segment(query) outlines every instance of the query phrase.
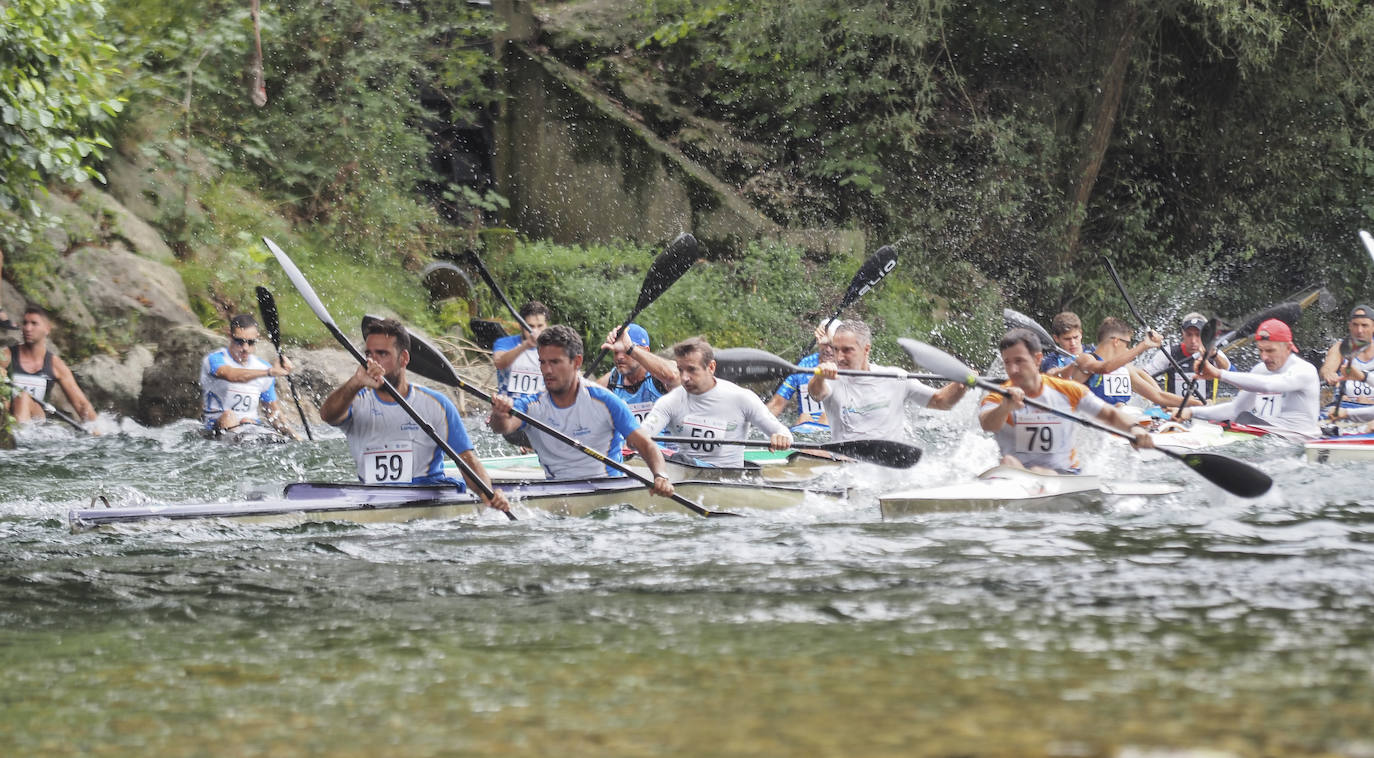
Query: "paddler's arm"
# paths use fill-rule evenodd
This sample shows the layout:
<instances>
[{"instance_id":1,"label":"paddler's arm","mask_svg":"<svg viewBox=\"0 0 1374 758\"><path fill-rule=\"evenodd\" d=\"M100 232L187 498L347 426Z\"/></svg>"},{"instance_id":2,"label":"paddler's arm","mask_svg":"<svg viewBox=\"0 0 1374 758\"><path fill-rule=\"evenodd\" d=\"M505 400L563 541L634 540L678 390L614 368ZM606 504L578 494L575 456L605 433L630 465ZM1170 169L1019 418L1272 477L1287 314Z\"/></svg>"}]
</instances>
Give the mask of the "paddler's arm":
<instances>
[{"instance_id":1,"label":"paddler's arm","mask_svg":"<svg viewBox=\"0 0 1374 758\"><path fill-rule=\"evenodd\" d=\"M643 366L648 374L654 378L666 391L678 387L681 383L679 372L675 362L669 361L645 348L638 346L634 346L629 355Z\"/></svg>"},{"instance_id":2,"label":"paddler's arm","mask_svg":"<svg viewBox=\"0 0 1374 758\"><path fill-rule=\"evenodd\" d=\"M963 397L967 389L967 385L951 382L935 392L928 402L926 407L935 410L948 410L953 408Z\"/></svg>"},{"instance_id":3,"label":"paddler's arm","mask_svg":"<svg viewBox=\"0 0 1374 758\"><path fill-rule=\"evenodd\" d=\"M775 417L780 417L787 407L789 403L789 398L785 398L776 392L769 398L766 404L768 411Z\"/></svg>"},{"instance_id":4,"label":"paddler's arm","mask_svg":"<svg viewBox=\"0 0 1374 758\"><path fill-rule=\"evenodd\" d=\"M674 488L666 473L666 464L657 446L643 428L639 428L626 437L626 443L635 450L648 467L653 477L653 484L652 489L654 494L668 498L674 494Z\"/></svg>"},{"instance_id":5,"label":"paddler's arm","mask_svg":"<svg viewBox=\"0 0 1374 758\"><path fill-rule=\"evenodd\" d=\"M838 367L834 362L826 361L820 363L808 384L808 395L819 402L829 395L828 379L834 379L838 377Z\"/></svg>"},{"instance_id":6,"label":"paddler's arm","mask_svg":"<svg viewBox=\"0 0 1374 758\"><path fill-rule=\"evenodd\" d=\"M1341 419L1359 422L1365 422L1374 421L1374 405L1370 405L1362 408L1334 408L1331 412L1331 418L1341 420Z\"/></svg>"},{"instance_id":7,"label":"paddler's arm","mask_svg":"<svg viewBox=\"0 0 1374 758\"><path fill-rule=\"evenodd\" d=\"M521 340L515 347L493 354L493 363L497 369L503 371L509 368L521 354L536 346L538 334L522 330Z\"/></svg>"},{"instance_id":8,"label":"paddler's arm","mask_svg":"<svg viewBox=\"0 0 1374 758\"><path fill-rule=\"evenodd\" d=\"M279 365L271 365L266 369L232 367L227 365L220 366L215 372L216 376L229 382L238 383L244 383L265 377L276 377L288 375L291 371L289 361L285 366Z\"/></svg>"},{"instance_id":9,"label":"paddler's arm","mask_svg":"<svg viewBox=\"0 0 1374 758\"><path fill-rule=\"evenodd\" d=\"M488 419L488 424L491 429L499 434L509 434L517 430L523 425L523 421L510 413L515 405L511 397L504 395L497 395L492 398L491 413Z\"/></svg>"},{"instance_id":10,"label":"paddler's arm","mask_svg":"<svg viewBox=\"0 0 1374 758\"><path fill-rule=\"evenodd\" d=\"M1012 413L1019 409L1024 407L1024 391L1017 387L1011 387L1005 389L1001 400L982 412L979 417L980 427L987 432L995 432L1005 426Z\"/></svg>"},{"instance_id":11,"label":"paddler's arm","mask_svg":"<svg viewBox=\"0 0 1374 758\"><path fill-rule=\"evenodd\" d=\"M492 498L481 495L484 502L488 507L505 512L510 512L510 504L505 494L499 489L493 487L489 474L487 473L481 460L474 450L469 449L459 454L459 457L480 480L493 490L494 494ZM470 492L482 493L482 490L473 479L464 472L464 477Z\"/></svg>"},{"instance_id":12,"label":"paddler's arm","mask_svg":"<svg viewBox=\"0 0 1374 758\"><path fill-rule=\"evenodd\" d=\"M96 420L97 415L92 405L77 383L73 374L70 369L60 357L53 356L53 373L68 400L81 419L88 422Z\"/></svg>"},{"instance_id":13,"label":"paddler's arm","mask_svg":"<svg viewBox=\"0 0 1374 758\"><path fill-rule=\"evenodd\" d=\"M1319 370L1320 377L1327 384L1334 385L1341 382L1340 367L1344 359L1340 352L1341 342L1337 341L1331 345Z\"/></svg>"},{"instance_id":14,"label":"paddler's arm","mask_svg":"<svg viewBox=\"0 0 1374 758\"><path fill-rule=\"evenodd\" d=\"M340 425L347 419L352 401L358 392L366 388L376 388L381 386L381 378L384 373L382 367L370 358L366 366L360 365L349 379L330 393L320 407L321 418L324 422L334 426Z\"/></svg>"},{"instance_id":15,"label":"paddler's arm","mask_svg":"<svg viewBox=\"0 0 1374 758\"><path fill-rule=\"evenodd\" d=\"M1146 371L1133 365L1130 369L1132 380L1132 389L1146 400L1159 406L1175 408L1184 402L1182 396L1175 393L1163 391L1152 376ZM1187 405L1202 405L1196 397L1190 395Z\"/></svg>"}]
</instances>

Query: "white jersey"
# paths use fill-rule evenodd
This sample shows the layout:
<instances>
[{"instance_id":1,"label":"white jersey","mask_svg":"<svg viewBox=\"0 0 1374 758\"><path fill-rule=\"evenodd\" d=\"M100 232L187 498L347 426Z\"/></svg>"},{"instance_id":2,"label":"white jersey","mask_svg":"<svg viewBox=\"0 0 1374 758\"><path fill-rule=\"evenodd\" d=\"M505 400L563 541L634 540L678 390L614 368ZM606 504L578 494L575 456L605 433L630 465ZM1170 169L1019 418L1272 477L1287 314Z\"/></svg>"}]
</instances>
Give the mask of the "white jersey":
<instances>
[{"instance_id":1,"label":"white jersey","mask_svg":"<svg viewBox=\"0 0 1374 758\"><path fill-rule=\"evenodd\" d=\"M1241 390L1231 402L1216 405L1196 407L1191 410L1193 418L1215 421L1233 420L1243 412L1249 412L1260 418L1269 426L1315 438L1321 435L1318 423L1320 404L1320 381L1316 367L1291 353L1277 372L1270 372L1261 361L1248 372L1221 371L1221 380Z\"/></svg>"},{"instance_id":2,"label":"white jersey","mask_svg":"<svg viewBox=\"0 0 1374 758\"><path fill-rule=\"evenodd\" d=\"M1026 467L1038 466L1062 473L1076 472L1080 465L1075 446L1077 423L1057 415L1028 405L1011 414L1006 424L994 432L1001 455L1014 457ZM1058 410L1095 419L1108 405L1079 382L1043 375L1041 394L1029 398ZM1005 400L1002 395L990 393L982 400L984 413ZM1010 388L1011 382L1001 385Z\"/></svg>"},{"instance_id":3,"label":"white jersey","mask_svg":"<svg viewBox=\"0 0 1374 758\"><path fill-rule=\"evenodd\" d=\"M227 348L221 348L203 358L200 375L200 383L203 393L203 420L208 425L214 423L225 410L232 411L244 421L256 422L260 420L260 404L276 400L275 377L266 376L244 382L231 382L218 375L218 370L223 367L251 370L268 370L270 365L255 355L249 355L244 363L240 364L232 358Z\"/></svg>"},{"instance_id":4,"label":"white jersey","mask_svg":"<svg viewBox=\"0 0 1374 758\"><path fill-rule=\"evenodd\" d=\"M368 388L359 391L350 403L347 416L338 426L344 431L361 481L371 484L409 484L443 480L443 451L397 403L381 399L375 390ZM412 407L456 453L461 454L473 448L453 402L433 390L411 384L406 400Z\"/></svg>"},{"instance_id":5,"label":"white jersey","mask_svg":"<svg viewBox=\"0 0 1374 758\"><path fill-rule=\"evenodd\" d=\"M715 466L738 468L744 465L744 446L712 444L710 439L748 440L752 428L757 427L769 435L791 433L768 410L760 398L751 391L728 381L717 379L714 387L700 394L691 394L679 385L657 401L642 423L647 434L654 437L667 427L671 435L701 438L703 442L687 444L684 451L701 462Z\"/></svg>"},{"instance_id":6,"label":"white jersey","mask_svg":"<svg viewBox=\"0 0 1374 758\"><path fill-rule=\"evenodd\" d=\"M833 442L863 439L905 440L906 436L905 427L905 405L909 400L924 408L935 394L934 389L916 380L841 375L836 379L826 381L827 394L820 401L831 426ZM904 374L900 369L872 364L868 370L875 373Z\"/></svg>"},{"instance_id":7,"label":"white jersey","mask_svg":"<svg viewBox=\"0 0 1374 758\"><path fill-rule=\"evenodd\" d=\"M555 404L546 390L536 395L517 395L513 401L514 408L549 427L575 439L609 459L618 462L622 460L622 442L640 426L624 401L605 388L580 380L573 404L565 408ZM522 422L548 479L592 478L623 475L620 471Z\"/></svg>"},{"instance_id":8,"label":"white jersey","mask_svg":"<svg viewBox=\"0 0 1374 758\"><path fill-rule=\"evenodd\" d=\"M526 395L535 395L544 390L544 384L537 349L531 346L519 354L507 368L498 371L498 381L503 393L515 397ZM499 338L493 345L493 353L500 353L517 348L522 344L522 339L518 334Z\"/></svg>"},{"instance_id":9,"label":"white jersey","mask_svg":"<svg viewBox=\"0 0 1374 758\"><path fill-rule=\"evenodd\" d=\"M1345 380L1342 398L1343 403L1374 404L1374 385L1365 382L1352 380ZM1374 376L1374 358L1367 360L1361 360L1353 354L1350 358L1351 367Z\"/></svg>"}]
</instances>

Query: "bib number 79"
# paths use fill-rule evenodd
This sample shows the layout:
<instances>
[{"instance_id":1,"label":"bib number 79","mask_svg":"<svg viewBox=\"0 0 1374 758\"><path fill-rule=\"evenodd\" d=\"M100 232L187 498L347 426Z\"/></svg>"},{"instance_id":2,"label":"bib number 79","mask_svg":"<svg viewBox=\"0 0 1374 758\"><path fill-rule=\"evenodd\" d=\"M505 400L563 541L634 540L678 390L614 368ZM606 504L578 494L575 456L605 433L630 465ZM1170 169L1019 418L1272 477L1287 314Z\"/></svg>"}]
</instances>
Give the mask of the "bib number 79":
<instances>
[{"instance_id":1,"label":"bib number 79","mask_svg":"<svg viewBox=\"0 0 1374 758\"><path fill-rule=\"evenodd\" d=\"M1050 426L1031 425L1024 427L1024 448L1026 452L1051 452L1054 448L1054 429Z\"/></svg>"}]
</instances>

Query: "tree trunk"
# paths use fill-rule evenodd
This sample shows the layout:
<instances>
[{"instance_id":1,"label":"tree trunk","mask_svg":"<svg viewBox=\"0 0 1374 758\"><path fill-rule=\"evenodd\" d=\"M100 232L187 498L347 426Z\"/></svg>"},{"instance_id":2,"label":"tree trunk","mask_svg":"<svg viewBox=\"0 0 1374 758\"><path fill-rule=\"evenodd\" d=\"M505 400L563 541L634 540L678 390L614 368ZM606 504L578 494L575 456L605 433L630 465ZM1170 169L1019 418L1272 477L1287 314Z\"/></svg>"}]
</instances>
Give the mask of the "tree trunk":
<instances>
[{"instance_id":1,"label":"tree trunk","mask_svg":"<svg viewBox=\"0 0 1374 758\"><path fill-rule=\"evenodd\" d=\"M1067 273L1077 257L1081 243L1081 231L1095 184L1099 175L1109 146L1124 90L1133 47L1138 29L1136 8L1128 4L1124 12L1116 11L1111 14L1117 33L1104 35L1104 39L1114 46L1110 62L1101 79L1090 128L1077 171L1062 252L1057 264L1057 273Z\"/></svg>"}]
</instances>

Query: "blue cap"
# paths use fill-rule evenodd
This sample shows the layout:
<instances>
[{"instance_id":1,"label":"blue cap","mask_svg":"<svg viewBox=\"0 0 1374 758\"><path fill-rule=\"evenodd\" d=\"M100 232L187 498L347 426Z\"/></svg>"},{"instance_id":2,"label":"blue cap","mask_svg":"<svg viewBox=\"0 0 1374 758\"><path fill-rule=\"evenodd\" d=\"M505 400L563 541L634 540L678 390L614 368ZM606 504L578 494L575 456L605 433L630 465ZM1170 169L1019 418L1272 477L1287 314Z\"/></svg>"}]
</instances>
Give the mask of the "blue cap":
<instances>
[{"instance_id":1,"label":"blue cap","mask_svg":"<svg viewBox=\"0 0 1374 758\"><path fill-rule=\"evenodd\" d=\"M650 346L650 339L646 330L638 324L632 323L626 329L629 338L632 343L637 346L647 348Z\"/></svg>"}]
</instances>

